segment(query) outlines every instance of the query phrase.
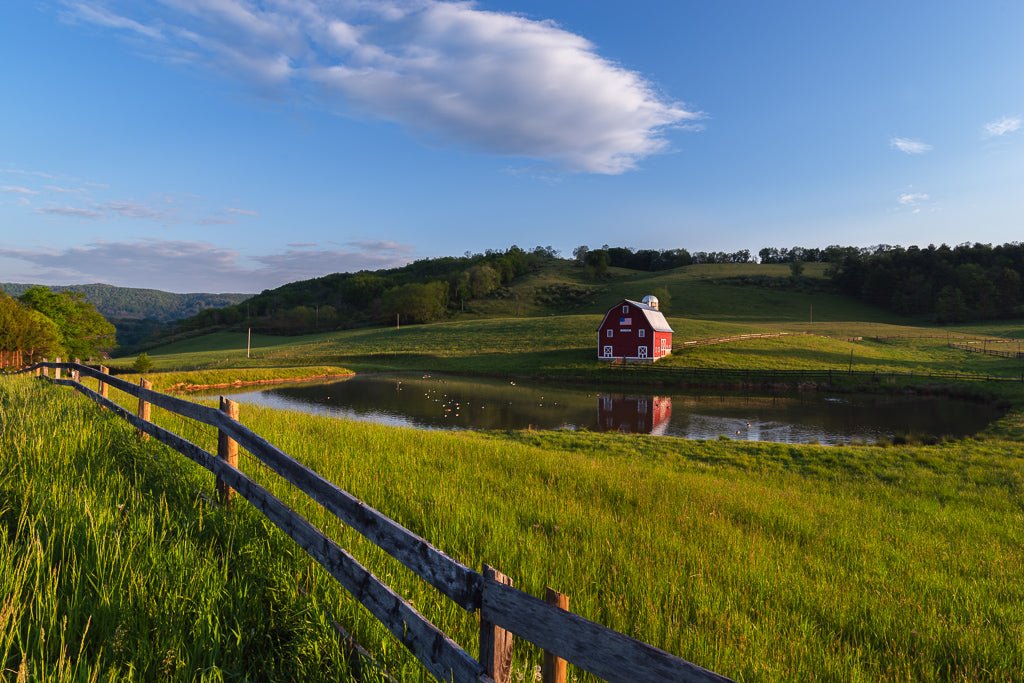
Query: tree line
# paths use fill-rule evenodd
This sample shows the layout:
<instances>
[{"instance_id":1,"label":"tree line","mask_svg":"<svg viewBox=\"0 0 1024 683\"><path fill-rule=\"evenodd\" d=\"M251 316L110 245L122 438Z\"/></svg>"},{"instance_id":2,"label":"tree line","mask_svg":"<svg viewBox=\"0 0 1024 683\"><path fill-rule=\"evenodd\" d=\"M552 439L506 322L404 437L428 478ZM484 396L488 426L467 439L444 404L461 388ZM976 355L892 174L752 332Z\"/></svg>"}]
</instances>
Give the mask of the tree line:
<instances>
[{"instance_id":1,"label":"tree line","mask_svg":"<svg viewBox=\"0 0 1024 683\"><path fill-rule=\"evenodd\" d=\"M80 293L67 291L56 292L42 286L29 287L17 300L0 291L0 350L4 357L0 363L5 366L29 364L46 357L60 356L87 359L98 357L104 351L112 349L115 344L115 329Z\"/></svg>"},{"instance_id":2,"label":"tree line","mask_svg":"<svg viewBox=\"0 0 1024 683\"><path fill-rule=\"evenodd\" d=\"M1024 274L1022 246L1016 243L994 247L982 244L918 248L883 245L862 248L849 246L761 248L755 256L748 250L691 252L683 248L660 250L608 246L593 248L582 245L573 250L573 262L597 282L608 277L610 267L653 272L706 263L743 263L790 264L791 282L801 282L805 263L828 263L827 275L837 290L904 315L926 315L943 322L1024 315L1020 280ZM465 308L467 301L492 297L515 297L512 281L555 262L565 262L552 247L538 247L528 250L513 246L505 250L419 260L399 268L333 274L265 291L237 305L205 310L177 325L175 333L195 334L211 329L251 326L253 330L273 334L298 334L372 324L433 322Z\"/></svg>"},{"instance_id":3,"label":"tree line","mask_svg":"<svg viewBox=\"0 0 1024 683\"><path fill-rule=\"evenodd\" d=\"M177 332L187 332L216 327L234 326L244 323L257 331L274 334L297 334L362 325L393 322L424 323L441 319L450 312L463 309L467 301L496 295L516 278L539 269L545 264L558 258L558 253L550 246L526 250L514 245L506 250L494 250L461 256L423 259L398 268L350 273L338 273L285 285L273 290L267 290L237 305L206 310L178 324Z\"/></svg>"},{"instance_id":4,"label":"tree line","mask_svg":"<svg viewBox=\"0 0 1024 683\"><path fill-rule=\"evenodd\" d=\"M949 246L908 247L881 245L864 249L854 249L831 263L828 273L840 291L903 315L926 315L944 324L986 319L1024 317L1024 244L1017 242L995 246L980 243Z\"/></svg>"}]
</instances>

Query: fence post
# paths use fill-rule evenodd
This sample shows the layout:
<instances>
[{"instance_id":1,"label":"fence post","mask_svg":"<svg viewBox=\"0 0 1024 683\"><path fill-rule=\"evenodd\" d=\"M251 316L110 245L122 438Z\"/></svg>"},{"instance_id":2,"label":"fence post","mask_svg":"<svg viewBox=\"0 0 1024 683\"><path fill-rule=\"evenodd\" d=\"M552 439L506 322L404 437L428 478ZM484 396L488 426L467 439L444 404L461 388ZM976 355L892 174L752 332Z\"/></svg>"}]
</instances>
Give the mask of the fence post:
<instances>
[{"instance_id":1,"label":"fence post","mask_svg":"<svg viewBox=\"0 0 1024 683\"><path fill-rule=\"evenodd\" d=\"M61 379L61 368L57 366L54 370L54 379ZM56 357L55 362L59 364L61 361L61 357Z\"/></svg>"},{"instance_id":2,"label":"fence post","mask_svg":"<svg viewBox=\"0 0 1024 683\"><path fill-rule=\"evenodd\" d=\"M542 678L542 683L565 683L567 674L566 661L545 650L543 655ZM568 611L569 603L569 597L547 586L545 600L549 604Z\"/></svg>"},{"instance_id":3,"label":"fence post","mask_svg":"<svg viewBox=\"0 0 1024 683\"><path fill-rule=\"evenodd\" d=\"M511 676L511 663L513 640L512 633L495 625L487 619L481 608L480 619L480 650L479 661L483 666L486 674L492 678L496 683L509 683ZM512 579L490 566L485 564L482 569L485 580L493 580L509 586L513 585Z\"/></svg>"},{"instance_id":4,"label":"fence post","mask_svg":"<svg viewBox=\"0 0 1024 683\"><path fill-rule=\"evenodd\" d=\"M108 386L101 378L98 382L98 391L101 397L106 398L108 397ZM109 374L109 368L100 364L99 369L102 374Z\"/></svg>"},{"instance_id":5,"label":"fence post","mask_svg":"<svg viewBox=\"0 0 1024 683\"><path fill-rule=\"evenodd\" d=\"M234 468L238 467L238 444L220 429L218 435L218 457ZM218 477L216 487L221 504L226 506L231 504L234 492L222 479ZM239 404L222 396L220 400L220 410L230 418L237 421L239 414Z\"/></svg>"},{"instance_id":6,"label":"fence post","mask_svg":"<svg viewBox=\"0 0 1024 683\"><path fill-rule=\"evenodd\" d=\"M138 405L138 415L142 420L149 421L150 419L150 403L145 401L140 395ZM144 379L140 379L140 387L147 390L151 388L152 384L148 380ZM137 432L140 440L145 441L149 439L149 435L138 428Z\"/></svg>"},{"instance_id":7,"label":"fence post","mask_svg":"<svg viewBox=\"0 0 1024 683\"><path fill-rule=\"evenodd\" d=\"M38 378L42 376L44 368L37 366L34 371L35 377Z\"/></svg>"},{"instance_id":8,"label":"fence post","mask_svg":"<svg viewBox=\"0 0 1024 683\"><path fill-rule=\"evenodd\" d=\"M76 368L72 369L70 373L73 380L78 381L80 380L80 371ZM81 362L79 358L73 358L73 363L78 364Z\"/></svg>"}]
</instances>

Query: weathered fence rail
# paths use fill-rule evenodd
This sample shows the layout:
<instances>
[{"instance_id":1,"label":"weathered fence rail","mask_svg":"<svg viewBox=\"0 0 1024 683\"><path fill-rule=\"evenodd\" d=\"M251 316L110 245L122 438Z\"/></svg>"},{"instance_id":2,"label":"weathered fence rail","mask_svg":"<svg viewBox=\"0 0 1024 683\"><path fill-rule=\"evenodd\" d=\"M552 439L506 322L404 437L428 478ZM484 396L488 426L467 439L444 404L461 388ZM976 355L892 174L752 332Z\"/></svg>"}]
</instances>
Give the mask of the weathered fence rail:
<instances>
[{"instance_id":1,"label":"weathered fence rail","mask_svg":"<svg viewBox=\"0 0 1024 683\"><path fill-rule=\"evenodd\" d=\"M957 342L950 342L948 347L968 352L1008 358L1024 359L1024 352L1021 351L1021 346L1019 340L983 340L985 341ZM1016 344L1016 350L1005 350L994 348L990 348L989 345L1005 344L1003 343Z\"/></svg>"},{"instance_id":2,"label":"weathered fence rail","mask_svg":"<svg viewBox=\"0 0 1024 683\"><path fill-rule=\"evenodd\" d=\"M553 664L560 658L609 681L644 681L719 682L732 680L566 610L564 600L552 604L513 588L509 578L486 565L482 574L458 562L417 535L314 472L236 420L225 400L220 410L161 393L109 375L105 368L58 361L38 363L25 369L58 384L71 387L129 422L141 432L167 445L215 474L218 481L244 498L318 562L379 621L439 680L507 683L511 676L512 634L541 647ZM335 541L222 456L230 449L228 442L236 442L273 471L418 575L469 613L479 611L481 625L480 656L476 659L344 550ZM218 456L140 416L148 413L149 404L218 429L220 446ZM138 416L105 396L111 386L139 399ZM565 682L565 666L544 666L544 681ZM78 380L88 376L98 381L98 391L93 391ZM67 370L71 378L61 378L61 370Z\"/></svg>"}]
</instances>

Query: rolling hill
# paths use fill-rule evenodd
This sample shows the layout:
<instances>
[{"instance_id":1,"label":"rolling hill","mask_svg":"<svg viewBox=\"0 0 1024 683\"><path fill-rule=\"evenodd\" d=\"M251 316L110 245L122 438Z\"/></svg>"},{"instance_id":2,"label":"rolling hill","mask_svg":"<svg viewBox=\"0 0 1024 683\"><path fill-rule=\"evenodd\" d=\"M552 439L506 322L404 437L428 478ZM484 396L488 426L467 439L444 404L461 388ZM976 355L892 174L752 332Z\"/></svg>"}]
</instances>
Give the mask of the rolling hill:
<instances>
[{"instance_id":1,"label":"rolling hill","mask_svg":"<svg viewBox=\"0 0 1024 683\"><path fill-rule=\"evenodd\" d=\"M149 319L160 322L168 322L190 317L205 309L222 307L237 304L249 298L251 294L233 293L191 293L181 294L152 289L121 287L100 283L79 285L47 286L53 291L78 291L109 320L126 319ZM13 297L19 296L34 284L21 283L0 283L0 288Z\"/></svg>"}]
</instances>

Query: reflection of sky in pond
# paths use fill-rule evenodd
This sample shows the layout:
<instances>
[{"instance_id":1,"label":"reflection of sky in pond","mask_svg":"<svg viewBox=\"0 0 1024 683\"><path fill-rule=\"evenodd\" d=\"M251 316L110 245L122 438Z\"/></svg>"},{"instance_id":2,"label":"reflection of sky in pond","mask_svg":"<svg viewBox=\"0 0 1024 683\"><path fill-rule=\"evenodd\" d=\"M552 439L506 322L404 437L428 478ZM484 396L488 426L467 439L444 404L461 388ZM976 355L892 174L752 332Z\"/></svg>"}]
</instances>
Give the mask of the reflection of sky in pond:
<instances>
[{"instance_id":1,"label":"reflection of sky in pond","mask_svg":"<svg viewBox=\"0 0 1024 683\"><path fill-rule=\"evenodd\" d=\"M896 435L960 436L976 432L998 415L990 405L937 397L914 396L798 394L774 396L750 396L722 394L650 394L597 391L585 388L548 387L497 380L389 373L357 376L343 381L311 385L286 385L229 394L236 400L271 407L400 426L433 429L581 429L676 436L694 439L728 438L753 441L845 443L855 440L872 441Z\"/></svg>"}]
</instances>

